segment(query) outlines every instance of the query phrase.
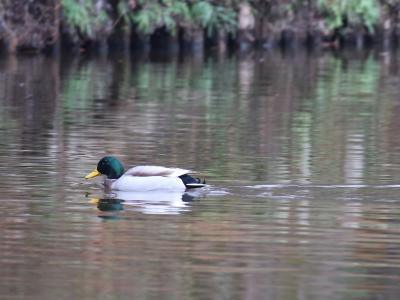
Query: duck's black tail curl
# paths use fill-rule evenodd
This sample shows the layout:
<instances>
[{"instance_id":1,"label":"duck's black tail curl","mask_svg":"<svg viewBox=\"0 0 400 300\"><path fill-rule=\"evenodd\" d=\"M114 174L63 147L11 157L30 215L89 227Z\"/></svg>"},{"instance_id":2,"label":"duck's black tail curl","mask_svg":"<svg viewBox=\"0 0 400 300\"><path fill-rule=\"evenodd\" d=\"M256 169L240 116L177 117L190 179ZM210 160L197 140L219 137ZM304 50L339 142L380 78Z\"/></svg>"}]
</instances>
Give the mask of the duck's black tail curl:
<instances>
[{"instance_id":1,"label":"duck's black tail curl","mask_svg":"<svg viewBox=\"0 0 400 300\"><path fill-rule=\"evenodd\" d=\"M179 177L187 188L197 188L204 187L206 184L206 182L204 178L203 183L200 178L194 178L187 174L186 174L179 176Z\"/></svg>"}]
</instances>

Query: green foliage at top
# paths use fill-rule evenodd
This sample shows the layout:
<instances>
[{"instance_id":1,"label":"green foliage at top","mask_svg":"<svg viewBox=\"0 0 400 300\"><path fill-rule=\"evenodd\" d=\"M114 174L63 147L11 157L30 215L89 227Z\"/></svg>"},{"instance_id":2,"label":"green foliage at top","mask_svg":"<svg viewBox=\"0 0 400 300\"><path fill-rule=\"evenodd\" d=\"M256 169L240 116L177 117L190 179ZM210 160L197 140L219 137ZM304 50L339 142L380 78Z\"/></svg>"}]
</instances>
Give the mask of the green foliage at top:
<instances>
[{"instance_id":1,"label":"green foliage at top","mask_svg":"<svg viewBox=\"0 0 400 300\"><path fill-rule=\"evenodd\" d=\"M130 13L130 18L133 24L136 25L139 31L146 34L150 34L159 28L164 27L173 34L175 34L177 28L180 23L190 23L190 9L188 3L185 1L178 0L174 1L159 1L155 0L149 1L139 0L137 2L139 7Z\"/></svg>"},{"instance_id":2,"label":"green foliage at top","mask_svg":"<svg viewBox=\"0 0 400 300\"><path fill-rule=\"evenodd\" d=\"M300 20L305 11L312 11L314 16L321 16L326 25L330 29L340 28L345 25L355 28L359 26L365 26L372 31L380 16L380 11L382 7L391 5L391 0L379 2L378 0L295 0L223 0L219 1L207 0L61 0L63 20L71 34L83 38L96 39L103 36L107 36L121 21L128 26L134 26L138 32L148 35L161 28L165 28L171 34L176 34L178 28L193 29L204 29L209 36L220 30L231 33L235 33L238 26L238 15L240 4L246 1L253 9L253 14L259 19L263 19L272 24L277 23L277 28L283 28L296 19Z\"/></svg>"},{"instance_id":3,"label":"green foliage at top","mask_svg":"<svg viewBox=\"0 0 400 300\"><path fill-rule=\"evenodd\" d=\"M199 1L193 4L191 8L192 18L196 25L200 26L206 29L209 36L211 35L219 29L224 30L228 32L234 32L237 27L237 15L233 8L229 8L222 6L214 5L209 2L205 1Z\"/></svg>"},{"instance_id":4,"label":"green foliage at top","mask_svg":"<svg viewBox=\"0 0 400 300\"><path fill-rule=\"evenodd\" d=\"M336 28L340 28L344 23L345 18L350 25L365 25L369 31L373 32L373 27L376 23L379 17L380 13L380 8L378 0L317 0L319 6L326 14L326 23L331 29Z\"/></svg>"},{"instance_id":5,"label":"green foliage at top","mask_svg":"<svg viewBox=\"0 0 400 300\"><path fill-rule=\"evenodd\" d=\"M136 25L139 31L146 34L150 34L159 28L164 27L171 33L175 34L178 27L196 27L206 29L210 36L217 29L222 29L233 32L236 27L236 12L232 9L206 1L197 1L191 2L183 0L153 0L149 1L141 0L137 0L138 7L129 13L127 9L127 4L121 4L120 12L130 15L130 18L133 24Z\"/></svg>"},{"instance_id":6,"label":"green foliage at top","mask_svg":"<svg viewBox=\"0 0 400 300\"><path fill-rule=\"evenodd\" d=\"M102 1L96 0L61 0L62 10L63 16L71 32L75 35L81 35L91 39L95 39L99 37L99 35L106 33L109 29L107 28L111 22L111 19L107 11L107 6L104 5Z\"/></svg>"},{"instance_id":7,"label":"green foliage at top","mask_svg":"<svg viewBox=\"0 0 400 300\"><path fill-rule=\"evenodd\" d=\"M178 27L206 29L209 35L213 34L218 28L230 32L235 32L237 21L237 15L235 11L232 7L228 7L205 0L200 1L178 0L138 0L136 1L124 0L113 1L114 8L112 7L111 1L89 0L61 0L63 15L65 20L73 34L82 35L91 39L98 37L99 34L106 32L108 25L112 22L111 11L115 9L118 16L113 25L122 20L127 24L133 24L140 33L147 34L152 34L155 30L163 27L172 34L176 34Z\"/></svg>"}]
</instances>

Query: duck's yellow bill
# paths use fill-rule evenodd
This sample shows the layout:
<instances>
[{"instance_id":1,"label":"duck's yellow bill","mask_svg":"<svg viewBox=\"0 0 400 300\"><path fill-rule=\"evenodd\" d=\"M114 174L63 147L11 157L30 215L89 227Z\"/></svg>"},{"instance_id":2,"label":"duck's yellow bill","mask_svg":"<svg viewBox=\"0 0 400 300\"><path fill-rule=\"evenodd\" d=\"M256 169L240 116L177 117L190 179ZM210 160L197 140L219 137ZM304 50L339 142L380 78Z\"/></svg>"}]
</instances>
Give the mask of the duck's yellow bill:
<instances>
[{"instance_id":1,"label":"duck's yellow bill","mask_svg":"<svg viewBox=\"0 0 400 300\"><path fill-rule=\"evenodd\" d=\"M91 198L89 202L90 204L94 204L97 205L100 201L100 199L98 198Z\"/></svg>"},{"instance_id":2,"label":"duck's yellow bill","mask_svg":"<svg viewBox=\"0 0 400 300\"><path fill-rule=\"evenodd\" d=\"M90 173L84 177L86 178L84 179L88 179L101 175L101 173L96 169Z\"/></svg>"}]
</instances>

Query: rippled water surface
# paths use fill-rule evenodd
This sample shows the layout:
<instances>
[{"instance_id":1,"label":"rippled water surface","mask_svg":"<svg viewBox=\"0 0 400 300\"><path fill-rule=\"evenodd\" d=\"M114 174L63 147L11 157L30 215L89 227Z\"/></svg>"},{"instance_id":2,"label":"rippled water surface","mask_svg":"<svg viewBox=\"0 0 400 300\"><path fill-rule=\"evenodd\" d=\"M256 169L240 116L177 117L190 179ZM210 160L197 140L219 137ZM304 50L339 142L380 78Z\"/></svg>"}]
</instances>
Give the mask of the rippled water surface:
<instances>
[{"instance_id":1,"label":"rippled water surface","mask_svg":"<svg viewBox=\"0 0 400 300\"><path fill-rule=\"evenodd\" d=\"M177 58L145 56L52 58L40 57L0 57L0 299L379 299L400 299L400 137L399 58L396 54L266 53L244 55ZM116 155L127 166L150 164L182 167L194 170L210 184L207 188L183 193L161 193L105 194L100 187L101 179L86 182L83 177L94 168L98 160L106 154Z\"/></svg>"}]
</instances>

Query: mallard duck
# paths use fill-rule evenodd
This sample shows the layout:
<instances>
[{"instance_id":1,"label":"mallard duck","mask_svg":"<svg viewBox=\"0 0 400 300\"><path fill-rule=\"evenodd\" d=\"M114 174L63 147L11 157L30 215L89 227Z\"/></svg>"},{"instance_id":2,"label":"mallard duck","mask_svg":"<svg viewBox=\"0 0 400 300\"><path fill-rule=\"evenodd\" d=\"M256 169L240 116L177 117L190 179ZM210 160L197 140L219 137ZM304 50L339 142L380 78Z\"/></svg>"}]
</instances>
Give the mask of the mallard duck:
<instances>
[{"instance_id":1,"label":"mallard duck","mask_svg":"<svg viewBox=\"0 0 400 300\"><path fill-rule=\"evenodd\" d=\"M201 182L199 178L194 178L187 174L191 172L188 170L177 168L170 168L159 166L138 166L128 169L124 174L124 168L121 162L116 158L112 156L106 156L99 161L95 170L85 176L85 179L89 179L101 175L106 175L107 177L104 182L104 185L107 190L128 191L146 191L161 190L182 191L186 189L205 187L205 181Z\"/></svg>"}]
</instances>

